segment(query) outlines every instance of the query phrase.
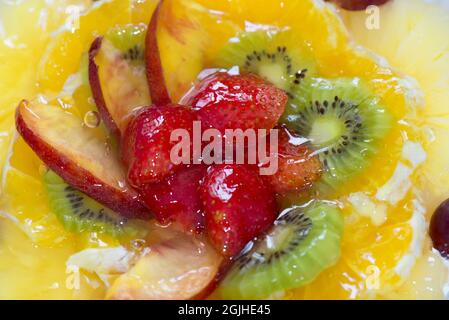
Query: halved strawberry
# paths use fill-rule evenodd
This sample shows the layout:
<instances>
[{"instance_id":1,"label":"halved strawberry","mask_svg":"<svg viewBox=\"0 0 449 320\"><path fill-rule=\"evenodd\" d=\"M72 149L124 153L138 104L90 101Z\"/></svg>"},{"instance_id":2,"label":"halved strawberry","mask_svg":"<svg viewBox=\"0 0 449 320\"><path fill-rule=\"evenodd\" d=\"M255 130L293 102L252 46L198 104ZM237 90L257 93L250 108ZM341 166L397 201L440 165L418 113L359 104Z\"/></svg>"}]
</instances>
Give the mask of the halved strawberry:
<instances>
[{"instance_id":1,"label":"halved strawberry","mask_svg":"<svg viewBox=\"0 0 449 320\"><path fill-rule=\"evenodd\" d=\"M236 75L232 75L226 72L217 72L207 77L199 83L183 101L186 105L191 105L197 112L198 117L202 122L203 128L215 128L224 134L226 129L271 129L276 125L285 108L288 98L285 92L268 83L260 77L252 74Z\"/></svg>"},{"instance_id":2,"label":"halved strawberry","mask_svg":"<svg viewBox=\"0 0 449 320\"><path fill-rule=\"evenodd\" d=\"M262 178L258 175L257 168L243 165L216 165L209 168L201 190L201 196L205 212L206 229L212 243L224 256L232 257L239 253L247 243L268 229L276 218L277 211L274 193L270 185L265 183Z\"/></svg>"},{"instance_id":3,"label":"halved strawberry","mask_svg":"<svg viewBox=\"0 0 449 320\"><path fill-rule=\"evenodd\" d=\"M196 118L193 112L187 108L179 105L167 105L165 106L154 106L141 110L129 124L123 137L121 146L122 150L122 157L125 163L128 167L128 180L134 187L141 188L146 184L159 182L166 177L183 167L183 164L174 163L170 157L172 149L179 141L171 141L172 132L177 129L184 129L192 138L193 122Z\"/></svg>"},{"instance_id":4,"label":"halved strawberry","mask_svg":"<svg viewBox=\"0 0 449 320\"><path fill-rule=\"evenodd\" d=\"M204 228L204 214L199 192L200 187L208 167L201 165L193 165L178 172L173 175L168 177L161 182L156 184L151 184L144 186L141 193L144 201L159 222L166 224L170 222L174 222L180 225L186 232L200 233Z\"/></svg>"},{"instance_id":5,"label":"halved strawberry","mask_svg":"<svg viewBox=\"0 0 449 320\"><path fill-rule=\"evenodd\" d=\"M320 176L322 171L320 162L317 156L308 148L306 139L291 132L284 128L280 128L278 132L278 151L272 156L277 158L278 164L278 170L272 175L268 175L267 177L276 192L281 193L292 191L298 191L311 186ZM263 167L269 165L266 163L260 163L259 166ZM267 147L267 154L269 149Z\"/></svg>"}]
</instances>

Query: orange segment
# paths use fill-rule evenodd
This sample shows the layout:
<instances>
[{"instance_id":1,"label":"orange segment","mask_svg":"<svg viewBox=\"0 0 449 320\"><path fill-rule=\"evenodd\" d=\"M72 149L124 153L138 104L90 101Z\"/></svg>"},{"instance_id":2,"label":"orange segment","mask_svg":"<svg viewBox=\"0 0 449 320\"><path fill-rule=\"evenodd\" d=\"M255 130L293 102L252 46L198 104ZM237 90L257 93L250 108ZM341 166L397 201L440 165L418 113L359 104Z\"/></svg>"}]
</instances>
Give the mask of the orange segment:
<instances>
[{"instance_id":1,"label":"orange segment","mask_svg":"<svg viewBox=\"0 0 449 320\"><path fill-rule=\"evenodd\" d=\"M311 299L372 299L388 293L402 284L413 266L415 257L420 254L423 243L419 236L424 234L424 217L419 213L412 214L408 209L401 212L398 207L388 214L393 217L395 213L402 215L402 222L396 222L394 218L388 218L384 224L376 228L365 218L354 218L353 208L347 206L345 210L346 223L342 245L342 255L340 261L333 267L324 272L311 284L303 288L293 290L287 293L287 298L294 299L300 298Z\"/></svg>"},{"instance_id":2,"label":"orange segment","mask_svg":"<svg viewBox=\"0 0 449 320\"><path fill-rule=\"evenodd\" d=\"M11 221L4 219L0 219L1 234L0 239L3 244L7 238L7 245L2 245L0 252L0 299L102 299L105 291L103 284L97 277L88 277L86 273L67 270L65 266L66 261L76 250L70 242L66 242L63 246L55 247L37 246Z\"/></svg>"},{"instance_id":3,"label":"orange segment","mask_svg":"<svg viewBox=\"0 0 449 320\"><path fill-rule=\"evenodd\" d=\"M34 177L28 175L12 167L6 174L5 180L4 191L7 196L2 199L7 202L7 217L16 221L20 227L34 242L44 244L50 246L63 246L74 240L68 232L66 232L50 209L48 205L48 201L45 189L41 182Z\"/></svg>"},{"instance_id":4,"label":"orange segment","mask_svg":"<svg viewBox=\"0 0 449 320\"><path fill-rule=\"evenodd\" d=\"M155 9L159 1L160 0L132 0L131 3L131 13L132 23L141 23L148 24Z\"/></svg>"},{"instance_id":5,"label":"orange segment","mask_svg":"<svg viewBox=\"0 0 449 320\"><path fill-rule=\"evenodd\" d=\"M96 36L102 35L111 27L117 24L125 24L131 22L131 5L130 0L112 0L114 1L103 2L98 5L94 5L83 15L79 18L79 27L73 30L61 31L48 46L39 67L38 76L38 82L43 92L56 92L60 91L68 76L78 71L82 54L87 51L90 45Z\"/></svg>"}]
</instances>

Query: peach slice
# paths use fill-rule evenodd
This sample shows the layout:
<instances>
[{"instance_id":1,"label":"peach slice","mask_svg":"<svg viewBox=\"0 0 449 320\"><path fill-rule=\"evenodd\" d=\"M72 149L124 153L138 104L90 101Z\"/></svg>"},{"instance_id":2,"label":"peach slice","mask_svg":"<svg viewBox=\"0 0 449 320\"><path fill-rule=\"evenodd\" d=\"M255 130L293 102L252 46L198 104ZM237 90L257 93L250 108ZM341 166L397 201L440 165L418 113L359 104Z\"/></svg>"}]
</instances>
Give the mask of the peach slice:
<instances>
[{"instance_id":1,"label":"peach slice","mask_svg":"<svg viewBox=\"0 0 449 320\"><path fill-rule=\"evenodd\" d=\"M171 100L169 96L165 82L164 75L158 43L157 34L159 15L163 1L161 0L153 14L148 29L146 39L145 62L146 60L147 77L150 90L150 94L152 99L156 105L163 105L171 103Z\"/></svg>"},{"instance_id":2,"label":"peach slice","mask_svg":"<svg viewBox=\"0 0 449 320\"><path fill-rule=\"evenodd\" d=\"M178 103L182 97L194 84L200 72L209 67L208 59L215 57L219 49L225 44L228 39L238 33L239 27L223 17L220 13L211 11L194 1L186 0L162 0L153 15L148 28L146 40L146 54L147 76L153 101L157 104L164 104L168 101Z\"/></svg>"},{"instance_id":3,"label":"peach slice","mask_svg":"<svg viewBox=\"0 0 449 320\"><path fill-rule=\"evenodd\" d=\"M125 58L124 53L115 47L112 42L105 38L98 37L92 44L89 53L89 79L94 99L102 119L107 127L115 137L120 137L124 131L134 111L140 108L151 104L147 82L145 76L145 67L143 63L137 62L133 62Z\"/></svg>"},{"instance_id":4,"label":"peach slice","mask_svg":"<svg viewBox=\"0 0 449 320\"><path fill-rule=\"evenodd\" d=\"M106 206L126 217L135 218L142 218L149 217L150 213L142 203L138 193L127 184L125 172L118 160L119 158L107 142L101 139L77 117L57 107L34 102L22 101L16 111L16 125L17 129L27 143L47 166L58 174L69 184Z\"/></svg>"},{"instance_id":5,"label":"peach slice","mask_svg":"<svg viewBox=\"0 0 449 320\"><path fill-rule=\"evenodd\" d=\"M140 258L134 266L126 273L122 275L114 282L107 295L107 299L124 300L181 300L194 298L208 288L209 284L213 283L220 266L222 259L207 242L184 234L179 234L172 238L151 246L148 253Z\"/></svg>"}]
</instances>

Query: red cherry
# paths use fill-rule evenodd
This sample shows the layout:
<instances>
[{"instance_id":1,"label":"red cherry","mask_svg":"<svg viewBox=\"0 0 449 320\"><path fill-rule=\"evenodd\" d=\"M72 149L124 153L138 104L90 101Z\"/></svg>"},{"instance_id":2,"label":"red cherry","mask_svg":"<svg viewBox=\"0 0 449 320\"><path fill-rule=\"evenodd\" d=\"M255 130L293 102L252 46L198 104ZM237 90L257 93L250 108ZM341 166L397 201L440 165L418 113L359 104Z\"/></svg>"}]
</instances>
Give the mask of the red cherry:
<instances>
[{"instance_id":1,"label":"red cherry","mask_svg":"<svg viewBox=\"0 0 449 320\"><path fill-rule=\"evenodd\" d=\"M275 126L284 111L288 98L285 92L268 83L261 78L253 74L237 75L231 75L225 72L218 72L207 77L196 86L188 98L184 99L186 104L192 106L197 112L198 117L202 122L203 128L214 128L219 130L224 134L226 129L270 129Z\"/></svg>"},{"instance_id":2,"label":"red cherry","mask_svg":"<svg viewBox=\"0 0 449 320\"><path fill-rule=\"evenodd\" d=\"M432 240L434 248L438 250L441 254L443 256L447 258L449 257L449 199L441 204L435 211L431 219L430 224L429 230L430 236Z\"/></svg>"},{"instance_id":3,"label":"red cherry","mask_svg":"<svg viewBox=\"0 0 449 320\"><path fill-rule=\"evenodd\" d=\"M128 168L128 179L134 187L139 188L146 184L159 182L164 178L182 168L183 164L176 164L171 161L170 156L171 150L179 141L170 142L171 133L176 129L184 129L192 136L192 126L195 116L191 110L183 106L177 105L167 105L165 106L155 106L141 110L130 123L127 128L123 137L121 146L123 159Z\"/></svg>"},{"instance_id":4,"label":"red cherry","mask_svg":"<svg viewBox=\"0 0 449 320\"><path fill-rule=\"evenodd\" d=\"M391 0L325 0L327 1L331 1L335 3L342 8L348 10L354 11L365 10L368 6L373 5L382 5L386 3Z\"/></svg>"},{"instance_id":5,"label":"red cherry","mask_svg":"<svg viewBox=\"0 0 449 320\"><path fill-rule=\"evenodd\" d=\"M199 189L207 170L207 166L197 165L193 165L178 172L173 175L166 178L160 183L146 185L141 192L144 202L155 216L157 220L163 224L174 222L180 225L186 232L199 233L204 229L204 215L199 193Z\"/></svg>"},{"instance_id":6,"label":"red cherry","mask_svg":"<svg viewBox=\"0 0 449 320\"><path fill-rule=\"evenodd\" d=\"M265 183L263 179L258 175L257 168L243 165L216 165L209 168L202 187L201 196L205 212L206 229L212 243L225 257L233 257L243 249L247 243L267 230L275 220L277 215L275 196L270 185Z\"/></svg>"}]
</instances>

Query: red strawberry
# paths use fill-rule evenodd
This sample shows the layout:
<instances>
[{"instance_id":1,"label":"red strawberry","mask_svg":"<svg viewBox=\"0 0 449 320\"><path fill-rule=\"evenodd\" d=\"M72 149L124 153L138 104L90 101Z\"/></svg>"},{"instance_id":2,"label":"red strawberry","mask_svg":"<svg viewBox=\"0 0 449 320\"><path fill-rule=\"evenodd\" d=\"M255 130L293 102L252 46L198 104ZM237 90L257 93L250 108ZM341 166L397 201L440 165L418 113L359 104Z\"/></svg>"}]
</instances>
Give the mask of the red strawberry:
<instances>
[{"instance_id":1,"label":"red strawberry","mask_svg":"<svg viewBox=\"0 0 449 320\"><path fill-rule=\"evenodd\" d=\"M186 104L190 105L197 111L198 117L202 122L203 128L217 128L223 135L226 129L270 129L275 126L284 111L288 98L285 92L268 83L261 78L253 74L237 75L231 75L225 72L218 72L207 77L196 86L188 98L185 99Z\"/></svg>"},{"instance_id":2,"label":"red strawberry","mask_svg":"<svg viewBox=\"0 0 449 320\"><path fill-rule=\"evenodd\" d=\"M290 132L284 128L280 128L278 132L278 151L272 156L277 157L278 165L277 171L272 175L266 176L271 183L275 191L279 193L283 193L291 191L297 191L311 186L321 175L321 164L317 156L312 154L311 150L307 146L307 140ZM269 166L260 162L259 166L264 167ZM267 155L269 152L269 147L267 147Z\"/></svg>"},{"instance_id":3,"label":"red strawberry","mask_svg":"<svg viewBox=\"0 0 449 320\"><path fill-rule=\"evenodd\" d=\"M206 229L213 245L226 257L232 257L239 253L247 243L268 229L276 218L277 214L275 197L271 187L258 176L257 168L243 165L217 165L209 168L202 187L201 196L205 212Z\"/></svg>"},{"instance_id":4,"label":"red strawberry","mask_svg":"<svg viewBox=\"0 0 449 320\"><path fill-rule=\"evenodd\" d=\"M172 175L166 178L160 183L147 185L143 188L141 193L145 203L160 223L165 224L173 221L179 224L185 231L189 232L200 233L204 227L204 215L199 193L199 188L208 168L201 165L193 165Z\"/></svg>"},{"instance_id":5,"label":"red strawberry","mask_svg":"<svg viewBox=\"0 0 449 320\"><path fill-rule=\"evenodd\" d=\"M170 156L171 150L179 141L170 142L171 133L176 129L185 129L192 137L192 126L195 116L191 110L185 107L178 105L167 105L165 106L155 106L141 110L130 123L127 128L123 137L121 146L122 150L122 157L125 163L128 167L128 181L135 187L139 188L146 184L158 182L167 176L182 168L183 164L176 164L171 161Z\"/></svg>"}]
</instances>

